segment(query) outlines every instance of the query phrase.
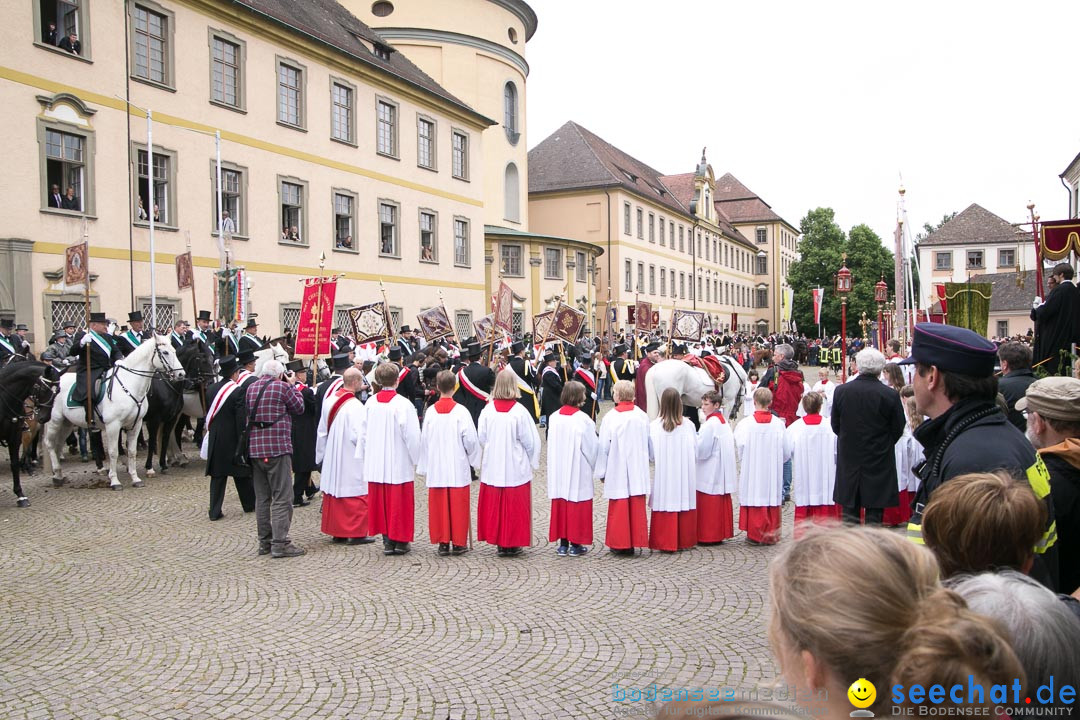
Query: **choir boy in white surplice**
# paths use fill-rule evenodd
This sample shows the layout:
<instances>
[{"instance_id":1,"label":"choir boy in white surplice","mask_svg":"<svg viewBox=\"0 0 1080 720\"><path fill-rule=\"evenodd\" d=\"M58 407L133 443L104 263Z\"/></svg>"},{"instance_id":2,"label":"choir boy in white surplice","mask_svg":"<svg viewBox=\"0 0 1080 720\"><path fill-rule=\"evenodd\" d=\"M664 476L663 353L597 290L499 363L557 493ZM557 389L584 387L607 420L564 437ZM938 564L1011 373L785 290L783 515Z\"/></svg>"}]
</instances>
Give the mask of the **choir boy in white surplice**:
<instances>
[{"instance_id":1,"label":"choir boy in white surplice","mask_svg":"<svg viewBox=\"0 0 1080 720\"><path fill-rule=\"evenodd\" d=\"M696 481L697 541L703 545L719 544L734 536L732 495L738 483L733 432L730 425L723 416L720 395L713 390L702 395L702 410L705 420L698 431Z\"/></svg>"},{"instance_id":2,"label":"choir boy in white surplice","mask_svg":"<svg viewBox=\"0 0 1080 720\"><path fill-rule=\"evenodd\" d=\"M754 393L755 413L740 422L734 432L737 456L740 463L739 490L740 513L739 528L747 532L747 541L753 545L774 544L779 540L781 527L781 507L783 500L783 465L787 458L784 452L785 421L769 412L768 408L772 402L772 392L764 387L759 387Z\"/></svg>"},{"instance_id":3,"label":"choir boy in white surplice","mask_svg":"<svg viewBox=\"0 0 1080 720\"><path fill-rule=\"evenodd\" d=\"M472 469L480 466L480 447L471 415L466 407L455 402L453 398L457 385L456 375L447 369L438 373L435 381L441 397L427 409L422 427L420 457L416 473L425 477L428 489L430 542L438 545L438 555L459 555L469 550L467 545L470 523L470 486Z\"/></svg>"},{"instance_id":4,"label":"choir boy in white surplice","mask_svg":"<svg viewBox=\"0 0 1080 720\"><path fill-rule=\"evenodd\" d=\"M661 396L660 415L650 424L650 448L654 462L654 469L651 498L650 549L672 552L693 547L697 540L696 501L696 452L697 440L693 424L684 416L680 393L675 388L667 388Z\"/></svg>"},{"instance_id":5,"label":"choir boy in white surplice","mask_svg":"<svg viewBox=\"0 0 1080 720\"><path fill-rule=\"evenodd\" d=\"M824 368L818 371L819 380L812 388L812 392L821 392L824 398L824 403L820 414L824 417L830 417L834 392L836 388L836 383L828 378L828 368Z\"/></svg>"},{"instance_id":6,"label":"choir boy in white surplice","mask_svg":"<svg viewBox=\"0 0 1080 720\"><path fill-rule=\"evenodd\" d=\"M902 390L901 398L905 411L905 426L903 434L894 447L894 456L898 481L898 507L886 508L883 515L883 524L888 527L906 526L911 516L911 505L919 486L919 478L914 469L924 460L923 448L913 436L913 430L922 423L923 417L916 407L913 394L905 396ZM913 389L909 387L904 391L913 393Z\"/></svg>"},{"instance_id":7,"label":"choir boy in white surplice","mask_svg":"<svg viewBox=\"0 0 1080 720\"><path fill-rule=\"evenodd\" d=\"M800 539L808 525L830 525L839 524L841 516L841 507L833 502L836 468L836 437L829 422L825 421L821 413L825 400L821 392L812 392L803 397L801 405L806 414L785 430L785 455L791 457L793 470L795 511L794 539Z\"/></svg>"},{"instance_id":8,"label":"choir boy in white surplice","mask_svg":"<svg viewBox=\"0 0 1080 720\"><path fill-rule=\"evenodd\" d=\"M586 400L586 385L576 381L569 381L564 385L560 398L563 407L548 417L547 452L547 479L548 495L551 502L549 542L559 541L556 551L559 556L580 556L585 554L593 539L592 526L593 477L598 445L594 420L581 409Z\"/></svg>"},{"instance_id":9,"label":"choir boy in white surplice","mask_svg":"<svg viewBox=\"0 0 1080 720\"><path fill-rule=\"evenodd\" d=\"M364 443L357 450L357 459L363 459L363 472L369 488L369 525L371 534L383 534L384 555L402 555L408 552L414 533L414 488L415 466L420 452L420 428L415 406L407 399L395 392L400 370L396 364L388 362L375 368L375 382L383 389L367 402L367 423Z\"/></svg>"},{"instance_id":10,"label":"choir boy in white surplice","mask_svg":"<svg viewBox=\"0 0 1080 720\"><path fill-rule=\"evenodd\" d=\"M607 525L604 544L616 555L634 555L634 549L647 547L649 542L647 520L646 497L651 485L649 462L650 458L649 415L634 404L635 388L633 381L619 380L613 386L614 410L607 413L601 423L595 473L604 482L604 495L608 500Z\"/></svg>"},{"instance_id":11,"label":"choir boy in white surplice","mask_svg":"<svg viewBox=\"0 0 1080 720\"><path fill-rule=\"evenodd\" d=\"M315 463L321 463L320 488L323 492L321 530L331 536L334 542L355 545L371 542L368 530L368 487L364 479L362 461L357 460L357 452L363 450L362 440L365 433L366 407L354 396L362 383L362 374L358 369L350 368L344 372L341 388L325 398L318 426L315 450Z\"/></svg>"},{"instance_id":12,"label":"choir boy in white surplice","mask_svg":"<svg viewBox=\"0 0 1080 720\"><path fill-rule=\"evenodd\" d=\"M518 401L520 392L514 372L507 367L497 375L492 394L492 400L481 412L478 425L478 439L483 450L477 520L478 539L497 546L499 557L521 556L524 546L531 544L531 481L534 471L539 467L540 437L531 415Z\"/></svg>"}]
</instances>

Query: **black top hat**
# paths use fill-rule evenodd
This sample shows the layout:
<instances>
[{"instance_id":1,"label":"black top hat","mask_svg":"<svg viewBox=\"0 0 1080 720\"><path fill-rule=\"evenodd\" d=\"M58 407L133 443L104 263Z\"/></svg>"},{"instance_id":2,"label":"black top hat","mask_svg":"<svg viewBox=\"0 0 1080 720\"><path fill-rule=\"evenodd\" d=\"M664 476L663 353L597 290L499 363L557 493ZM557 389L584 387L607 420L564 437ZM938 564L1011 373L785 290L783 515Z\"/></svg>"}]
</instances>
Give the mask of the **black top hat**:
<instances>
[{"instance_id":1,"label":"black top hat","mask_svg":"<svg viewBox=\"0 0 1080 720\"><path fill-rule=\"evenodd\" d=\"M14 323L13 319L9 318L0 318L0 329L9 330L14 330Z\"/></svg>"},{"instance_id":2,"label":"black top hat","mask_svg":"<svg viewBox=\"0 0 1080 720\"><path fill-rule=\"evenodd\" d=\"M256 361L256 358L253 351L249 350L242 350L237 356L238 365L245 366Z\"/></svg>"},{"instance_id":3,"label":"black top hat","mask_svg":"<svg viewBox=\"0 0 1080 720\"><path fill-rule=\"evenodd\" d=\"M239 367L238 358L235 356L228 355L223 357L219 361L219 367L221 375L226 378L230 377Z\"/></svg>"},{"instance_id":4,"label":"black top hat","mask_svg":"<svg viewBox=\"0 0 1080 720\"><path fill-rule=\"evenodd\" d=\"M28 331L29 329L27 325L22 323L18 323L16 326L16 331Z\"/></svg>"},{"instance_id":5,"label":"black top hat","mask_svg":"<svg viewBox=\"0 0 1080 720\"><path fill-rule=\"evenodd\" d=\"M399 329L399 333L411 332L411 329L409 325L401 325Z\"/></svg>"},{"instance_id":6,"label":"black top hat","mask_svg":"<svg viewBox=\"0 0 1080 720\"><path fill-rule=\"evenodd\" d=\"M626 353L629 350L625 344L617 344L613 349L613 355L618 356Z\"/></svg>"},{"instance_id":7,"label":"black top hat","mask_svg":"<svg viewBox=\"0 0 1080 720\"><path fill-rule=\"evenodd\" d=\"M90 315L89 322L104 323L108 322L105 312L91 312Z\"/></svg>"},{"instance_id":8,"label":"black top hat","mask_svg":"<svg viewBox=\"0 0 1080 720\"><path fill-rule=\"evenodd\" d=\"M210 321L211 319L210 310L200 310L197 316L197 320L204 321Z\"/></svg>"},{"instance_id":9,"label":"black top hat","mask_svg":"<svg viewBox=\"0 0 1080 720\"><path fill-rule=\"evenodd\" d=\"M340 353L342 354L333 355L331 359L331 365L333 370L338 371L342 371L348 369L351 364L349 357L349 353Z\"/></svg>"},{"instance_id":10,"label":"black top hat","mask_svg":"<svg viewBox=\"0 0 1080 720\"><path fill-rule=\"evenodd\" d=\"M65 321L63 325L62 324L62 329L72 328L76 328L76 323L73 321L68 320L70 321Z\"/></svg>"},{"instance_id":11,"label":"black top hat","mask_svg":"<svg viewBox=\"0 0 1080 720\"><path fill-rule=\"evenodd\" d=\"M335 326L331 328L331 333L337 335L335 334L340 334L341 330L340 326Z\"/></svg>"},{"instance_id":12,"label":"black top hat","mask_svg":"<svg viewBox=\"0 0 1080 720\"><path fill-rule=\"evenodd\" d=\"M678 343L672 345L672 355L685 355L687 352L687 346L683 344L676 344Z\"/></svg>"},{"instance_id":13,"label":"black top hat","mask_svg":"<svg viewBox=\"0 0 1080 720\"><path fill-rule=\"evenodd\" d=\"M558 355L554 353L549 353L544 356L543 363L558 362Z\"/></svg>"},{"instance_id":14,"label":"black top hat","mask_svg":"<svg viewBox=\"0 0 1080 720\"><path fill-rule=\"evenodd\" d=\"M648 344L644 348L647 353L657 351L660 347L660 343L656 342L652 342Z\"/></svg>"},{"instance_id":15,"label":"black top hat","mask_svg":"<svg viewBox=\"0 0 1080 720\"><path fill-rule=\"evenodd\" d=\"M389 349L388 354L388 359L393 362L396 362L400 360L402 355L401 349L396 346Z\"/></svg>"},{"instance_id":16,"label":"black top hat","mask_svg":"<svg viewBox=\"0 0 1080 720\"><path fill-rule=\"evenodd\" d=\"M141 312L136 310L128 313L128 322L143 322L143 316Z\"/></svg>"},{"instance_id":17,"label":"black top hat","mask_svg":"<svg viewBox=\"0 0 1080 720\"><path fill-rule=\"evenodd\" d=\"M258 326L254 316L248 318L244 330L255 328Z\"/></svg>"},{"instance_id":18,"label":"black top hat","mask_svg":"<svg viewBox=\"0 0 1080 720\"><path fill-rule=\"evenodd\" d=\"M291 361L286 364L286 369L293 372L297 372L306 371L306 367L303 361L298 359Z\"/></svg>"},{"instance_id":19,"label":"black top hat","mask_svg":"<svg viewBox=\"0 0 1080 720\"><path fill-rule=\"evenodd\" d=\"M525 349L525 344L521 341L514 341L511 345L510 349L512 354L516 355L521 352Z\"/></svg>"}]
</instances>

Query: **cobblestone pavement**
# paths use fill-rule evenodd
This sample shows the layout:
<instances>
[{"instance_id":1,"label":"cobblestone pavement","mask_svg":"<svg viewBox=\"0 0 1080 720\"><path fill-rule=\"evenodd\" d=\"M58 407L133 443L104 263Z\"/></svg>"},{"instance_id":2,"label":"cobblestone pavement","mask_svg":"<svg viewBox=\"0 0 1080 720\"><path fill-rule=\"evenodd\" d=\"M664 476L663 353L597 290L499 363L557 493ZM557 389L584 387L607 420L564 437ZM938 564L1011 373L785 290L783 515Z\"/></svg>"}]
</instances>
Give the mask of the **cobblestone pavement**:
<instances>
[{"instance_id":1,"label":"cobblestone pavement","mask_svg":"<svg viewBox=\"0 0 1080 720\"><path fill-rule=\"evenodd\" d=\"M462 557L438 557L427 541L426 490L417 482L417 541L411 555L384 558L380 544L352 547L334 545L319 531L319 503L295 511L291 536L309 551L303 558L282 560L258 557L254 517L243 514L233 488L228 491L223 521L207 520L208 486L199 459L133 490L123 471L124 492L109 492L78 458L67 462L69 485L55 490L44 472L23 480L33 507L18 510L5 484L0 506L0 718L261 718L587 718L649 717L654 709L648 702L615 701L616 692L651 686L749 689L772 682L777 672L765 638L767 565L777 548L750 547L741 535L718 547L700 547L673 556L646 552L633 558L613 557L602 545L606 505L597 489L594 546L583 558L559 558L546 540L548 507L542 471L533 485L533 544L522 558L500 559L487 544ZM785 536L791 532L790 506L785 514Z\"/></svg>"}]
</instances>

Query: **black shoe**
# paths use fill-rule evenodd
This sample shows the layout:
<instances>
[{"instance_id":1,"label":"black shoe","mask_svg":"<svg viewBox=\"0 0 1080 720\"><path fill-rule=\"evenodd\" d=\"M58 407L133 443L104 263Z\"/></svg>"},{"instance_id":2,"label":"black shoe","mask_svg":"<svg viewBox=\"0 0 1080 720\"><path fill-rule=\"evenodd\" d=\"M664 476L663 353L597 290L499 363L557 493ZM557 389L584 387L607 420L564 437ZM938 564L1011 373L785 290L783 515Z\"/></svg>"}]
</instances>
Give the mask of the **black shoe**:
<instances>
[{"instance_id":1,"label":"black shoe","mask_svg":"<svg viewBox=\"0 0 1080 720\"><path fill-rule=\"evenodd\" d=\"M635 555L635 550L632 548L623 549L609 548L610 552L615 555L620 556L631 556Z\"/></svg>"},{"instance_id":2,"label":"black shoe","mask_svg":"<svg viewBox=\"0 0 1080 720\"><path fill-rule=\"evenodd\" d=\"M394 550L395 546L394 542L389 539L385 534L382 539L383 545L383 553L388 556L394 554Z\"/></svg>"},{"instance_id":3,"label":"black shoe","mask_svg":"<svg viewBox=\"0 0 1080 720\"><path fill-rule=\"evenodd\" d=\"M469 548L466 546L460 546L454 545L452 548L451 554L456 556L461 555L469 551Z\"/></svg>"},{"instance_id":4,"label":"black shoe","mask_svg":"<svg viewBox=\"0 0 1080 720\"><path fill-rule=\"evenodd\" d=\"M508 549L501 546L497 548L497 556L502 557L506 556L507 552Z\"/></svg>"},{"instance_id":5,"label":"black shoe","mask_svg":"<svg viewBox=\"0 0 1080 720\"><path fill-rule=\"evenodd\" d=\"M263 555L267 555L271 553L271 543L260 543L258 551L258 555L262 556Z\"/></svg>"},{"instance_id":6,"label":"black shoe","mask_svg":"<svg viewBox=\"0 0 1080 720\"><path fill-rule=\"evenodd\" d=\"M276 559L279 558L286 558L304 556L307 552L302 548L292 543L290 543L280 550L281 551L272 552L271 557Z\"/></svg>"},{"instance_id":7,"label":"black shoe","mask_svg":"<svg viewBox=\"0 0 1080 720\"><path fill-rule=\"evenodd\" d=\"M301 498L293 501L294 507L304 507L310 505L310 501Z\"/></svg>"},{"instance_id":8,"label":"black shoe","mask_svg":"<svg viewBox=\"0 0 1080 720\"><path fill-rule=\"evenodd\" d=\"M344 539L344 544L349 545L361 545L373 543L375 542L375 537L366 536L364 537L356 537Z\"/></svg>"},{"instance_id":9,"label":"black shoe","mask_svg":"<svg viewBox=\"0 0 1080 720\"><path fill-rule=\"evenodd\" d=\"M504 557L515 557L520 555L524 552L522 547L511 547L505 549Z\"/></svg>"},{"instance_id":10,"label":"black shoe","mask_svg":"<svg viewBox=\"0 0 1080 720\"><path fill-rule=\"evenodd\" d=\"M449 543L439 543L437 553L440 556L450 556L450 547Z\"/></svg>"},{"instance_id":11,"label":"black shoe","mask_svg":"<svg viewBox=\"0 0 1080 720\"><path fill-rule=\"evenodd\" d=\"M209 516L210 521L216 521L221 519L225 516L224 515L223 513L220 513L215 516L211 515L212 516Z\"/></svg>"},{"instance_id":12,"label":"black shoe","mask_svg":"<svg viewBox=\"0 0 1080 720\"><path fill-rule=\"evenodd\" d=\"M332 543L337 544L342 544L346 543L347 539L346 538L338 537L332 537Z\"/></svg>"},{"instance_id":13,"label":"black shoe","mask_svg":"<svg viewBox=\"0 0 1080 720\"><path fill-rule=\"evenodd\" d=\"M306 496L309 500L313 497L319 492L319 488L313 485L311 485L306 488L304 492Z\"/></svg>"},{"instance_id":14,"label":"black shoe","mask_svg":"<svg viewBox=\"0 0 1080 720\"><path fill-rule=\"evenodd\" d=\"M395 542L393 552L394 555L403 555L409 553L411 549L409 543L405 542Z\"/></svg>"}]
</instances>

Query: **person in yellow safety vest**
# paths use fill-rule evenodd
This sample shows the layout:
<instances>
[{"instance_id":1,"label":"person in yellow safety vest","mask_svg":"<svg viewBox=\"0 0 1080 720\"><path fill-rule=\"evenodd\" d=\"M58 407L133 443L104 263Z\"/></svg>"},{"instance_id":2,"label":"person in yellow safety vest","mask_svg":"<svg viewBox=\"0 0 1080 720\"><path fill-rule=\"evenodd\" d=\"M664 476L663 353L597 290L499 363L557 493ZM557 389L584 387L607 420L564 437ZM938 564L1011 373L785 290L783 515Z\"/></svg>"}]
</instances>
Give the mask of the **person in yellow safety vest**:
<instances>
[{"instance_id":1,"label":"person in yellow safety vest","mask_svg":"<svg viewBox=\"0 0 1080 720\"><path fill-rule=\"evenodd\" d=\"M921 482L914 501L907 534L912 541L923 544L921 523L923 510L936 489L952 478L962 474L1003 470L1027 481L1047 509L1047 525L1034 550L1036 559L1030 575L1052 589L1058 586L1057 532L1047 467L1023 433L1016 428L997 404L998 380L994 374L996 345L969 329L933 323L916 324L910 357L899 364L915 364L914 390L917 407L930 418L914 431L915 438L923 447L926 460L916 470Z\"/></svg>"}]
</instances>

